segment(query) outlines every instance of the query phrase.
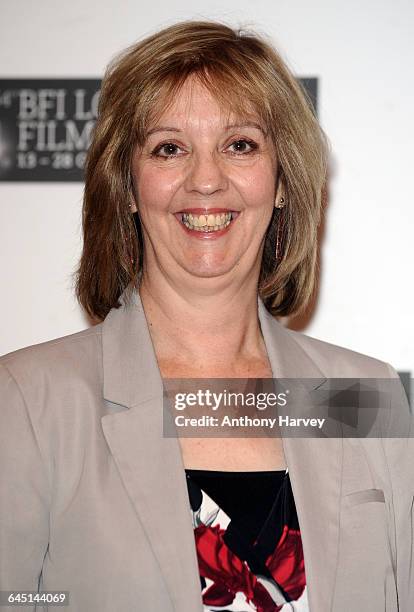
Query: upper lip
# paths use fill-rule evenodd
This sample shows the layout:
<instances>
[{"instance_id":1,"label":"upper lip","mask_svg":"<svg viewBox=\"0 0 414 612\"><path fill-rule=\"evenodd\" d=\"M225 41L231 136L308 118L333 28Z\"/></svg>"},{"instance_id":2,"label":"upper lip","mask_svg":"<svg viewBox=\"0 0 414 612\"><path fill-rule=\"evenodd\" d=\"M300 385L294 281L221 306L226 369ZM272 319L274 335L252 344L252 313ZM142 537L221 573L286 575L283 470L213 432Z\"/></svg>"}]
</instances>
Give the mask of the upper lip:
<instances>
[{"instance_id":1,"label":"upper lip","mask_svg":"<svg viewBox=\"0 0 414 612\"><path fill-rule=\"evenodd\" d=\"M179 214L187 214L191 213L199 215L206 214L206 215L211 214L235 212L239 212L234 209L219 207L206 208L196 207L193 208L186 208L176 212Z\"/></svg>"}]
</instances>

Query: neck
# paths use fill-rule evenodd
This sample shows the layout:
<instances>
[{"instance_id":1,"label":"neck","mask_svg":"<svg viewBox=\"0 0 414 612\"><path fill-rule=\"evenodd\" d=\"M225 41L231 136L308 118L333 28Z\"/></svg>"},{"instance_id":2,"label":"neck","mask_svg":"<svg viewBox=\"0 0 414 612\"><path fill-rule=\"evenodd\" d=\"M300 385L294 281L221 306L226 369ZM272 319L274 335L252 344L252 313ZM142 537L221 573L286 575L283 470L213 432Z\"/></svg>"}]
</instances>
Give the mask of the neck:
<instances>
[{"instance_id":1,"label":"neck","mask_svg":"<svg viewBox=\"0 0 414 612\"><path fill-rule=\"evenodd\" d=\"M194 290L194 285L186 287L173 285L160 274L144 274L140 286L140 295L157 356L162 359L180 359L219 366L221 362L226 363L262 354L264 345L260 329L258 314L257 276L253 275L242 283L225 286L216 291L204 292Z\"/></svg>"}]
</instances>

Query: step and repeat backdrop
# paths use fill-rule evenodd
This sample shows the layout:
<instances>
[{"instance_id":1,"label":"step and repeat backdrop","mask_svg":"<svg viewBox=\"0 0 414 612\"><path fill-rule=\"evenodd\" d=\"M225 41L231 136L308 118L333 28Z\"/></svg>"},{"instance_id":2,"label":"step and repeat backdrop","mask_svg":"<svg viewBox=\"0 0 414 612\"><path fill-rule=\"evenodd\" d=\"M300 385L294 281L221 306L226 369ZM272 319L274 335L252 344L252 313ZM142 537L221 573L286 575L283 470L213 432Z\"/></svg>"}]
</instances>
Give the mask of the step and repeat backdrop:
<instances>
[{"instance_id":1,"label":"step and repeat backdrop","mask_svg":"<svg viewBox=\"0 0 414 612\"><path fill-rule=\"evenodd\" d=\"M329 196L320 238L320 278L318 295L305 317L283 323L310 335L388 361L398 370L409 391L414 362L413 287L412 277L414 213L412 163L414 85L410 77L414 54L414 44L409 25L414 19L413 4L400 0L392 4L369 0L365 3L294 0L276 2L269 0L256 3L229 0L224 11L220 2L177 1L171 4L144 7L131 0L119 4L112 0L101 3L75 1L68 7L46 0L38 5L20 1L3 5L0 42L0 213L2 284L0 354L84 329L90 325L74 298L72 277L81 249L81 215L84 161L97 113L101 77L108 62L123 49L144 36L181 19L217 19L234 26L245 25L270 38L309 93L331 145Z\"/></svg>"}]
</instances>

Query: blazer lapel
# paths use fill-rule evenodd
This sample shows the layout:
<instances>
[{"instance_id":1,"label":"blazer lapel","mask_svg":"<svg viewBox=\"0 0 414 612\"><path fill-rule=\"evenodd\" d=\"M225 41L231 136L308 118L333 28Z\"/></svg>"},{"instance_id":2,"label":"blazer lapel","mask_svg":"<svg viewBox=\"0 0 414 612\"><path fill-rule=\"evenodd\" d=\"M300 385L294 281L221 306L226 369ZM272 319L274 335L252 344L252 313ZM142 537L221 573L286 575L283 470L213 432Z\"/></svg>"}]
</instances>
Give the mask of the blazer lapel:
<instances>
[{"instance_id":1,"label":"blazer lapel","mask_svg":"<svg viewBox=\"0 0 414 612\"><path fill-rule=\"evenodd\" d=\"M121 308L111 310L102 324L103 370L104 398L108 413L102 417L102 428L124 484L157 558L176 612L201 612L203 608L195 543L184 468L178 439L163 437L163 385L139 294L135 292L131 303L127 305L121 295ZM301 530L310 605L312 610L329 610L334 588L339 526L340 489L342 461L342 440L334 438L319 440L281 437L291 480ZM259 298L259 319L274 378L312 378L312 386L319 386L327 379L285 328L269 314Z\"/></svg>"},{"instance_id":2,"label":"blazer lapel","mask_svg":"<svg viewBox=\"0 0 414 612\"><path fill-rule=\"evenodd\" d=\"M138 295L134 294L134 301L126 308L121 297L122 307L117 310L112 309L103 323L102 339L103 347L104 396L109 412L101 420L104 433L124 484L153 549L176 611L199 612L203 609L197 559L185 473L178 438L163 438L163 393L162 382L142 305Z\"/></svg>"}]
</instances>

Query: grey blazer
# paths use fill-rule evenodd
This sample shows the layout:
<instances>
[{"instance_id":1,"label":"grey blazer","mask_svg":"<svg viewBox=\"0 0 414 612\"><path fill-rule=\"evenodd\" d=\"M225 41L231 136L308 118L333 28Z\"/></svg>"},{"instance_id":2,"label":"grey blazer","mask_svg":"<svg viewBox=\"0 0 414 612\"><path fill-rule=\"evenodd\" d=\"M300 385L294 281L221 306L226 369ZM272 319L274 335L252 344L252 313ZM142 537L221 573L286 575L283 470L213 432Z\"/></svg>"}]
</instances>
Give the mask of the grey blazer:
<instances>
[{"instance_id":1,"label":"grey blazer","mask_svg":"<svg viewBox=\"0 0 414 612\"><path fill-rule=\"evenodd\" d=\"M185 475L178 439L162 435L162 382L139 295L135 293L133 304L112 310L101 324L74 334L12 352L0 358L0 590L69 591L69 612L199 612L203 611L198 568ZM414 606L413 524L414 468L412 439L286 438L282 439L301 529L310 608L311 612L413 612ZM397 377L395 370L385 362L286 329L268 313L259 298L260 322L274 377L300 377L324 380L328 377ZM30 607L4 607L16 611Z\"/></svg>"}]
</instances>

